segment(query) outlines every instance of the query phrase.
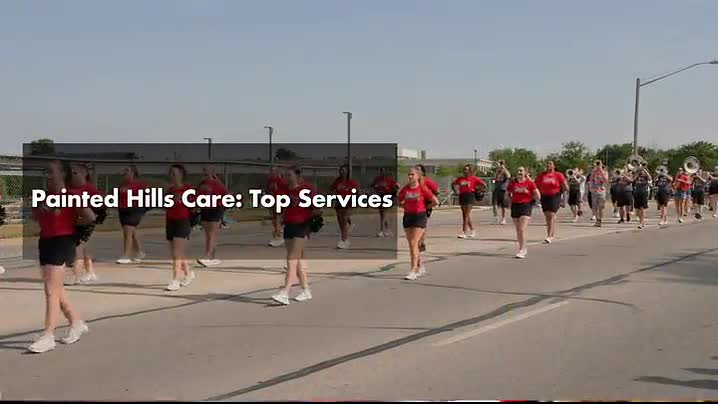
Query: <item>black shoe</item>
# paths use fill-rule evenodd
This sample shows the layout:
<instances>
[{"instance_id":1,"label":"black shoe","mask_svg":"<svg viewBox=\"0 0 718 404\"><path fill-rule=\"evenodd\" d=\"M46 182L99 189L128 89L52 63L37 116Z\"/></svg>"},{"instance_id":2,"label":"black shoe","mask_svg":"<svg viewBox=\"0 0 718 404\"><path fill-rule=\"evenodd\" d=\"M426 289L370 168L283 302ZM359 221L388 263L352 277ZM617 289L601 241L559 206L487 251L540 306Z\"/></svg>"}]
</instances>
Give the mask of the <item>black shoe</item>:
<instances>
[{"instance_id":1,"label":"black shoe","mask_svg":"<svg viewBox=\"0 0 718 404\"><path fill-rule=\"evenodd\" d=\"M622 224L626 222L624 219L620 219L618 222L618 224Z\"/></svg>"}]
</instances>

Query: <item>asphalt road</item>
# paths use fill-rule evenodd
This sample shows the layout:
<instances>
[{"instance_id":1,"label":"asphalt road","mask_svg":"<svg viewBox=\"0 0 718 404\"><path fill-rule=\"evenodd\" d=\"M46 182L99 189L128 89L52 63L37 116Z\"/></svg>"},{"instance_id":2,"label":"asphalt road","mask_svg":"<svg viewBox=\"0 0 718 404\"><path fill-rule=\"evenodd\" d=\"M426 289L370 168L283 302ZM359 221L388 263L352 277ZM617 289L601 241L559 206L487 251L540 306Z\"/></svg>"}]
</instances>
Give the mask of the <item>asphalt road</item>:
<instances>
[{"instance_id":1,"label":"asphalt road","mask_svg":"<svg viewBox=\"0 0 718 404\"><path fill-rule=\"evenodd\" d=\"M192 400L443 399L648 399L718 400L718 248L715 219L701 223L580 238L531 248L527 260L512 260L510 244L502 250L445 257L428 265L429 276L414 282L401 280L407 265L396 265L392 270L361 275L334 275L314 280L312 301L273 308L266 288L225 299L101 320L91 323L91 332L78 344L41 355L23 354L31 334L0 336L0 391L3 399L102 400Z\"/></svg>"}]
</instances>

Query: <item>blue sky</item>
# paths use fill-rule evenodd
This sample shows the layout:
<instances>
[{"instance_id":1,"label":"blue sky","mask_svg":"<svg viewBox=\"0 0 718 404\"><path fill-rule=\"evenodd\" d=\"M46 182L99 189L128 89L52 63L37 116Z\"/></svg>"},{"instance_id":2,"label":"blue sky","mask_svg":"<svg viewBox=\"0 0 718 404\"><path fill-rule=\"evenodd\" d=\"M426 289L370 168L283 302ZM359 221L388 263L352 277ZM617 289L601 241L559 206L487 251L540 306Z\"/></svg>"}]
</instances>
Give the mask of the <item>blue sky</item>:
<instances>
[{"instance_id":1,"label":"blue sky","mask_svg":"<svg viewBox=\"0 0 718 404\"><path fill-rule=\"evenodd\" d=\"M341 111L353 110L352 138L358 142L396 142L405 147L427 150L430 157L472 156L474 147L482 154L501 145L529 147L544 153L557 149L564 141L581 140L592 146L632 140L634 78L654 76L691 63L718 58L717 1L467 1L297 1L186 0L66 1L4 0L0 3L0 128L3 134L0 152L21 152L21 142L45 136L63 142L192 142L210 136L217 142L260 142L266 140L265 124L276 126L276 142L344 142L346 125ZM704 66L642 89L640 143L662 147L698 138L718 142L718 66Z\"/></svg>"}]
</instances>

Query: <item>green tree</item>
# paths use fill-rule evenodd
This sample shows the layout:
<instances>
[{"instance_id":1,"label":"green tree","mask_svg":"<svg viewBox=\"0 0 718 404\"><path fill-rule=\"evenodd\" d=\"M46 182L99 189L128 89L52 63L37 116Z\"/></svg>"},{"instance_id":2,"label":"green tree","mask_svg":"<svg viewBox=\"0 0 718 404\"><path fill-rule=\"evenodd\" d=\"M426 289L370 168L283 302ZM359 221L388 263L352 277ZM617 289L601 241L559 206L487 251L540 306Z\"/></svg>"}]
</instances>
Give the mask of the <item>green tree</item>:
<instances>
[{"instance_id":1,"label":"green tree","mask_svg":"<svg viewBox=\"0 0 718 404\"><path fill-rule=\"evenodd\" d=\"M553 160L557 165L556 169L559 171L564 172L568 169L578 168L586 170L590 167L592 154L586 145L581 142L575 141L565 143L562 144L562 149L557 156L557 160Z\"/></svg>"},{"instance_id":2,"label":"green tree","mask_svg":"<svg viewBox=\"0 0 718 404\"><path fill-rule=\"evenodd\" d=\"M54 144L54 140L47 138L40 138L42 139L33 140L30 144L30 154L35 155L51 155L55 153Z\"/></svg>"},{"instance_id":3,"label":"green tree","mask_svg":"<svg viewBox=\"0 0 718 404\"><path fill-rule=\"evenodd\" d=\"M278 160L295 160L299 159L299 156L294 151L284 148L280 148L276 151L275 158Z\"/></svg>"},{"instance_id":4,"label":"green tree","mask_svg":"<svg viewBox=\"0 0 718 404\"><path fill-rule=\"evenodd\" d=\"M494 161L504 160L506 166L510 172L515 173L516 168L522 166L534 172L537 170L540 165L539 160L535 152L524 148L505 148L491 151L489 154L489 158Z\"/></svg>"},{"instance_id":5,"label":"green tree","mask_svg":"<svg viewBox=\"0 0 718 404\"><path fill-rule=\"evenodd\" d=\"M633 147L632 143L625 143L623 144L609 144L604 146L597 151L593 157L595 159L601 160L607 168L623 168L627 160L633 153ZM649 148L639 147L638 154L648 161L649 161L657 157L658 151Z\"/></svg>"},{"instance_id":6,"label":"green tree","mask_svg":"<svg viewBox=\"0 0 718 404\"><path fill-rule=\"evenodd\" d=\"M671 172L675 172L679 166L681 168L686 157L691 156L698 158L702 169L712 171L715 166L718 165L718 146L709 142L703 141L698 141L683 145L676 149L671 154L671 158L669 162L669 167Z\"/></svg>"}]
</instances>

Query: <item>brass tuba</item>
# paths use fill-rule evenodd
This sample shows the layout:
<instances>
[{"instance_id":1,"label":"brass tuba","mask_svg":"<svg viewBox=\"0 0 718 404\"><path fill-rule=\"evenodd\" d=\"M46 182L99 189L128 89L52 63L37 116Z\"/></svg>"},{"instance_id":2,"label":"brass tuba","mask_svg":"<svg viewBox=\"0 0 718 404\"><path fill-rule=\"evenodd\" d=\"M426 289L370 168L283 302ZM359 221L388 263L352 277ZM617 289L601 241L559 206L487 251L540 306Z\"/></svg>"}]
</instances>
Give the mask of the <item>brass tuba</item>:
<instances>
[{"instance_id":1,"label":"brass tuba","mask_svg":"<svg viewBox=\"0 0 718 404\"><path fill-rule=\"evenodd\" d=\"M639 169L644 161L643 157L639 155L632 155L627 158L626 164L626 168L630 171L635 171Z\"/></svg>"},{"instance_id":2,"label":"brass tuba","mask_svg":"<svg viewBox=\"0 0 718 404\"><path fill-rule=\"evenodd\" d=\"M573 177L575 173L573 169L567 169L565 173L566 177Z\"/></svg>"},{"instance_id":3,"label":"brass tuba","mask_svg":"<svg viewBox=\"0 0 718 404\"><path fill-rule=\"evenodd\" d=\"M697 158L693 156L689 156L684 160L683 167L685 172L689 174L693 174L697 173L700 169L700 162Z\"/></svg>"},{"instance_id":4,"label":"brass tuba","mask_svg":"<svg viewBox=\"0 0 718 404\"><path fill-rule=\"evenodd\" d=\"M666 176L668 172L668 169L666 165L660 165L656 168L655 173L658 175Z\"/></svg>"}]
</instances>

